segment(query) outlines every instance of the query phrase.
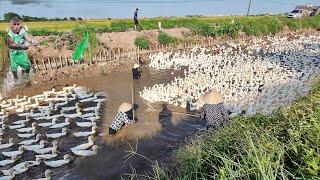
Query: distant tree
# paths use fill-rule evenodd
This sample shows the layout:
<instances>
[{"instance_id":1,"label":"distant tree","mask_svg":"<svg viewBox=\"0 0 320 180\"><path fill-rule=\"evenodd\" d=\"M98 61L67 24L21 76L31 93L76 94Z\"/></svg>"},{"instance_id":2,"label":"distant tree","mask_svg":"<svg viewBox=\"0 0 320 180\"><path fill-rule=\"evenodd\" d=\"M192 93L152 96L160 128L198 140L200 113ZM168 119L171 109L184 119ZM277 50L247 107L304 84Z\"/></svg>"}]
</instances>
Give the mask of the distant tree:
<instances>
[{"instance_id":1,"label":"distant tree","mask_svg":"<svg viewBox=\"0 0 320 180\"><path fill-rule=\"evenodd\" d=\"M77 19L73 17L68 18L72 21L75 21Z\"/></svg>"},{"instance_id":2,"label":"distant tree","mask_svg":"<svg viewBox=\"0 0 320 180\"><path fill-rule=\"evenodd\" d=\"M84 20L80 17L78 17L78 20Z\"/></svg>"},{"instance_id":3,"label":"distant tree","mask_svg":"<svg viewBox=\"0 0 320 180\"><path fill-rule=\"evenodd\" d=\"M4 14L4 19L6 22L10 22L13 17L18 16L20 19L21 17L19 15L13 12L9 12Z\"/></svg>"},{"instance_id":4,"label":"distant tree","mask_svg":"<svg viewBox=\"0 0 320 180\"><path fill-rule=\"evenodd\" d=\"M66 21L69 19L66 17L64 18L62 19Z\"/></svg>"}]
</instances>

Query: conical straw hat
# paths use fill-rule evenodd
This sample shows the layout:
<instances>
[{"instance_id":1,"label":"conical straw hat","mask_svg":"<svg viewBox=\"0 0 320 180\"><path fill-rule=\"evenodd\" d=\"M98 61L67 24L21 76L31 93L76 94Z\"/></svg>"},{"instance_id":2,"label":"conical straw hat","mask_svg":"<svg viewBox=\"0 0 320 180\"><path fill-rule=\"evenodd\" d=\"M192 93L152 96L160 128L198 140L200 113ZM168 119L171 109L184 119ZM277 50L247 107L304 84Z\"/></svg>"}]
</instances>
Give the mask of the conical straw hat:
<instances>
[{"instance_id":1,"label":"conical straw hat","mask_svg":"<svg viewBox=\"0 0 320 180\"><path fill-rule=\"evenodd\" d=\"M139 64L135 63L133 66L134 69L139 68L141 66Z\"/></svg>"},{"instance_id":2,"label":"conical straw hat","mask_svg":"<svg viewBox=\"0 0 320 180\"><path fill-rule=\"evenodd\" d=\"M223 98L221 94L219 92L213 91L211 91L203 95L202 100L203 100L205 104L218 104L223 102Z\"/></svg>"},{"instance_id":3,"label":"conical straw hat","mask_svg":"<svg viewBox=\"0 0 320 180\"><path fill-rule=\"evenodd\" d=\"M118 111L121 112L126 112L131 110L132 109L132 105L129 103L122 103L119 107Z\"/></svg>"}]
</instances>

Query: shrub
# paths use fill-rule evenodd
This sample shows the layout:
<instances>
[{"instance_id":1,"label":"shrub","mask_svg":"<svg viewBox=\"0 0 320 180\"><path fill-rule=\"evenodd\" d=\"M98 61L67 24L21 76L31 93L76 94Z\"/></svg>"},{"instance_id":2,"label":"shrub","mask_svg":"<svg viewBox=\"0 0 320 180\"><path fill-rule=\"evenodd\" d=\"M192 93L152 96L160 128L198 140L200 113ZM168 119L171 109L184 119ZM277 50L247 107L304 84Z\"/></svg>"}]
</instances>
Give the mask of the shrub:
<instances>
[{"instance_id":1,"label":"shrub","mask_svg":"<svg viewBox=\"0 0 320 180\"><path fill-rule=\"evenodd\" d=\"M151 44L151 42L148 38L144 37L136 37L134 43L136 46L142 49L148 49Z\"/></svg>"},{"instance_id":2,"label":"shrub","mask_svg":"<svg viewBox=\"0 0 320 180\"><path fill-rule=\"evenodd\" d=\"M158 40L160 44L168 44L172 43L176 44L178 41L179 40L175 37L173 37L167 34L168 33L160 32L158 36Z\"/></svg>"},{"instance_id":3,"label":"shrub","mask_svg":"<svg viewBox=\"0 0 320 180\"><path fill-rule=\"evenodd\" d=\"M279 32L283 30L283 25L280 24L282 23L278 22L280 21L276 19L272 19L268 25L268 29L270 33L274 34Z\"/></svg>"},{"instance_id":4,"label":"shrub","mask_svg":"<svg viewBox=\"0 0 320 180\"><path fill-rule=\"evenodd\" d=\"M210 24L206 23L198 23L194 25L193 28L192 28L195 33L208 37L217 35L216 34L216 32L215 32L213 27Z\"/></svg>"}]
</instances>

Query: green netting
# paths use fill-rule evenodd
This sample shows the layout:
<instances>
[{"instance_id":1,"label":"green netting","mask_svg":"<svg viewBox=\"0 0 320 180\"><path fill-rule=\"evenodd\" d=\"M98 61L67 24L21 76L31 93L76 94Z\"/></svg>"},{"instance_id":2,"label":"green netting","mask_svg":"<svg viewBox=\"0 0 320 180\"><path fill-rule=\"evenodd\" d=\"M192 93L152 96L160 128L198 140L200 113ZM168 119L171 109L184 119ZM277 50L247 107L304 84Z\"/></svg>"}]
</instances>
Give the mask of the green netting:
<instances>
[{"instance_id":1,"label":"green netting","mask_svg":"<svg viewBox=\"0 0 320 180\"><path fill-rule=\"evenodd\" d=\"M79 61L83 59L84 57L85 51L89 46L89 33L87 30L84 34L84 36L80 42L76 47L75 51L73 52L72 59L75 61Z\"/></svg>"}]
</instances>

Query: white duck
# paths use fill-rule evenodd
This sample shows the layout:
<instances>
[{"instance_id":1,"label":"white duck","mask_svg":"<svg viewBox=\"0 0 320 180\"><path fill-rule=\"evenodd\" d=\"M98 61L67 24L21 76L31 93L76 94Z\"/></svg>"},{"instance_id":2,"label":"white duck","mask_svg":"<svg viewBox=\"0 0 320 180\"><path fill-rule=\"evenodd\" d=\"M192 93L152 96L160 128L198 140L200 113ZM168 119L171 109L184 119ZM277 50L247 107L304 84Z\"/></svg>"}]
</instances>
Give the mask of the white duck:
<instances>
[{"instance_id":1,"label":"white duck","mask_svg":"<svg viewBox=\"0 0 320 180\"><path fill-rule=\"evenodd\" d=\"M91 127L95 125L97 125L95 121L95 120L90 121L92 122L76 122L76 125L79 127Z\"/></svg>"},{"instance_id":2,"label":"white duck","mask_svg":"<svg viewBox=\"0 0 320 180\"><path fill-rule=\"evenodd\" d=\"M44 174L45 174L45 177L44 178L32 179L35 180L51 180L51 175L52 171L49 169L47 169Z\"/></svg>"},{"instance_id":3,"label":"white duck","mask_svg":"<svg viewBox=\"0 0 320 180\"><path fill-rule=\"evenodd\" d=\"M0 144L0 149L5 149L10 147L14 145L13 138L10 138L8 143L4 144Z\"/></svg>"},{"instance_id":4,"label":"white duck","mask_svg":"<svg viewBox=\"0 0 320 180\"><path fill-rule=\"evenodd\" d=\"M65 114L64 111L61 110L61 113L65 116L63 117L70 118L74 118L78 117L82 115L81 109L79 108L77 108L76 111L76 113L70 114Z\"/></svg>"},{"instance_id":5,"label":"white duck","mask_svg":"<svg viewBox=\"0 0 320 180\"><path fill-rule=\"evenodd\" d=\"M1 170L1 171L4 176L9 176L11 172L12 173L14 174L14 169L10 168L11 169L7 169Z\"/></svg>"},{"instance_id":6,"label":"white duck","mask_svg":"<svg viewBox=\"0 0 320 180\"><path fill-rule=\"evenodd\" d=\"M99 147L97 145L93 145L95 146L92 146L92 152L91 150L87 150L71 149L71 150L75 155L82 156L92 156L97 155L97 151Z\"/></svg>"},{"instance_id":7,"label":"white duck","mask_svg":"<svg viewBox=\"0 0 320 180\"><path fill-rule=\"evenodd\" d=\"M10 180L14 178L15 176L14 171L12 168L8 175L2 176L1 175L0 180Z\"/></svg>"},{"instance_id":8,"label":"white duck","mask_svg":"<svg viewBox=\"0 0 320 180\"><path fill-rule=\"evenodd\" d=\"M35 158L47 159L45 160L51 159L57 157L58 154L58 150L57 149L53 149L51 153L49 154L48 154L34 155L37 157Z\"/></svg>"},{"instance_id":9,"label":"white duck","mask_svg":"<svg viewBox=\"0 0 320 180\"><path fill-rule=\"evenodd\" d=\"M106 98L99 98L92 100L94 102L101 103L107 100Z\"/></svg>"},{"instance_id":10,"label":"white duck","mask_svg":"<svg viewBox=\"0 0 320 180\"><path fill-rule=\"evenodd\" d=\"M67 134L67 128L63 128L61 133L55 133L49 134L45 134L47 138L51 138L54 139L59 138L63 136L66 136Z\"/></svg>"},{"instance_id":11,"label":"white duck","mask_svg":"<svg viewBox=\"0 0 320 180\"><path fill-rule=\"evenodd\" d=\"M73 150L82 150L87 149L94 145L93 138L92 134L91 136L88 137L88 143L81 144L71 148L69 149Z\"/></svg>"},{"instance_id":12,"label":"white duck","mask_svg":"<svg viewBox=\"0 0 320 180\"><path fill-rule=\"evenodd\" d=\"M7 165L12 164L18 160L18 157L16 156L12 156L11 159L7 159L0 161L0 166L2 166L2 167Z\"/></svg>"},{"instance_id":13,"label":"white duck","mask_svg":"<svg viewBox=\"0 0 320 180\"><path fill-rule=\"evenodd\" d=\"M63 87L63 91L67 92L71 91L77 87L77 86L75 83L73 86Z\"/></svg>"},{"instance_id":14,"label":"white duck","mask_svg":"<svg viewBox=\"0 0 320 180\"><path fill-rule=\"evenodd\" d=\"M74 105L76 106L66 107L62 107L61 109L63 112L75 110L79 108L79 103L78 102Z\"/></svg>"},{"instance_id":15,"label":"white duck","mask_svg":"<svg viewBox=\"0 0 320 180\"><path fill-rule=\"evenodd\" d=\"M70 125L70 119L68 118L66 118L64 123L60 123L50 126L51 129L62 128L66 126Z\"/></svg>"},{"instance_id":16,"label":"white duck","mask_svg":"<svg viewBox=\"0 0 320 180\"><path fill-rule=\"evenodd\" d=\"M78 117L82 118L86 118L95 116L99 115L99 110L95 110L95 112L93 113L87 113L80 116Z\"/></svg>"},{"instance_id":17,"label":"white duck","mask_svg":"<svg viewBox=\"0 0 320 180\"><path fill-rule=\"evenodd\" d=\"M21 123L23 124L9 126L9 129L14 130L12 129L17 129L25 127L27 125L25 123Z\"/></svg>"},{"instance_id":18,"label":"white duck","mask_svg":"<svg viewBox=\"0 0 320 180\"><path fill-rule=\"evenodd\" d=\"M21 133L23 134L19 133L18 134L17 133L18 137L23 138L30 138L36 135L36 129L33 129L31 133L25 133L27 134Z\"/></svg>"},{"instance_id":19,"label":"white duck","mask_svg":"<svg viewBox=\"0 0 320 180\"><path fill-rule=\"evenodd\" d=\"M7 157L17 156L23 154L24 152L24 147L22 146L21 145L17 151L9 151L7 152L3 151L2 154Z\"/></svg>"},{"instance_id":20,"label":"white duck","mask_svg":"<svg viewBox=\"0 0 320 180\"><path fill-rule=\"evenodd\" d=\"M101 103L97 103L97 105L92 107L88 107L81 110L85 112L90 111L96 111L100 110L101 106Z\"/></svg>"},{"instance_id":21,"label":"white duck","mask_svg":"<svg viewBox=\"0 0 320 180\"><path fill-rule=\"evenodd\" d=\"M39 149L44 148L45 144L45 140L41 140L39 143L39 144L32 145L24 146L25 150L29 151L33 151L35 149Z\"/></svg>"},{"instance_id":22,"label":"white duck","mask_svg":"<svg viewBox=\"0 0 320 180\"><path fill-rule=\"evenodd\" d=\"M62 160L48 161L44 161L45 164L50 167L55 167L53 168L57 167L60 167L64 165L69 163L71 159L71 156L68 154L66 154Z\"/></svg>"},{"instance_id":23,"label":"white duck","mask_svg":"<svg viewBox=\"0 0 320 180\"><path fill-rule=\"evenodd\" d=\"M27 161L28 164L27 165L28 168L35 166L37 166L41 164L42 160L42 158L38 157L37 156L35 161Z\"/></svg>"},{"instance_id":24,"label":"white duck","mask_svg":"<svg viewBox=\"0 0 320 180\"><path fill-rule=\"evenodd\" d=\"M43 148L39 149L34 149L33 151L37 154L45 154L51 152L55 150L57 150L58 146L58 141L53 141L52 143L52 147Z\"/></svg>"},{"instance_id":25,"label":"white duck","mask_svg":"<svg viewBox=\"0 0 320 180\"><path fill-rule=\"evenodd\" d=\"M21 133L28 132L32 131L36 129L36 124L38 123L34 122L33 122L31 126L32 127L20 128L16 130Z\"/></svg>"},{"instance_id":26,"label":"white duck","mask_svg":"<svg viewBox=\"0 0 320 180\"><path fill-rule=\"evenodd\" d=\"M21 120L13 122L13 124L18 125L24 124L30 121L30 120L29 116L26 116L25 120Z\"/></svg>"},{"instance_id":27,"label":"white duck","mask_svg":"<svg viewBox=\"0 0 320 180\"><path fill-rule=\"evenodd\" d=\"M39 123L38 126L43 127L47 127L52 126L56 124L57 118L53 118L52 121L52 122L43 123Z\"/></svg>"},{"instance_id":28,"label":"white duck","mask_svg":"<svg viewBox=\"0 0 320 180\"><path fill-rule=\"evenodd\" d=\"M15 169L13 168L15 172L13 173L16 175L22 174L23 173L27 171L28 171L28 169L27 164L22 165L24 166Z\"/></svg>"},{"instance_id":29,"label":"white duck","mask_svg":"<svg viewBox=\"0 0 320 180\"><path fill-rule=\"evenodd\" d=\"M93 127L92 125L92 130L88 132L78 132L72 134L76 137L84 137L92 135L96 133L97 126L95 124Z\"/></svg>"},{"instance_id":30,"label":"white duck","mask_svg":"<svg viewBox=\"0 0 320 180\"><path fill-rule=\"evenodd\" d=\"M18 144L23 145L30 145L34 143L38 142L41 136L41 134L37 134L35 139L30 139L19 142Z\"/></svg>"}]
</instances>

